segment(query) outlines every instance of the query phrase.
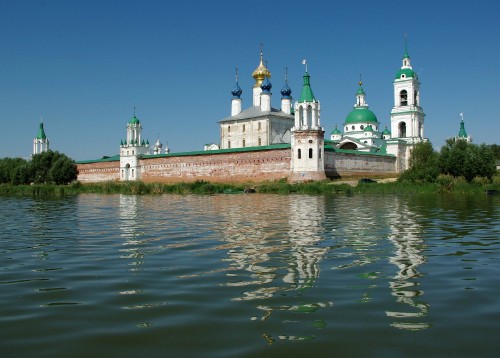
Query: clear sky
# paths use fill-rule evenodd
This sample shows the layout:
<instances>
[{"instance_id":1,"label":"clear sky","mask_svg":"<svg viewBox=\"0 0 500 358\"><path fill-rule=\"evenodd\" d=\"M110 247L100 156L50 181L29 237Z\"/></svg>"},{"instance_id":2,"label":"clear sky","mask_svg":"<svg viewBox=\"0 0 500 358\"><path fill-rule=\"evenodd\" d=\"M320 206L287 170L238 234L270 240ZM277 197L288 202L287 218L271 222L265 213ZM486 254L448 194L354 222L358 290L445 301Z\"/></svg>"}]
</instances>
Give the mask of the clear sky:
<instances>
[{"instance_id":1,"label":"clear sky","mask_svg":"<svg viewBox=\"0 0 500 358\"><path fill-rule=\"evenodd\" d=\"M271 74L273 107L280 108L280 91L284 82L284 68L288 67L289 84L295 99L299 97L304 69L301 60L307 57L312 89L321 106L321 123L328 135L336 124L340 126L354 105L358 79L361 73L367 102L383 125L390 126L390 114L393 104L393 81L404 54L404 34L408 39L408 50L413 66L421 81L421 105L426 113L424 133L438 150L446 139L458 135L461 111L464 115L466 128L475 143L500 144L500 118L499 103L500 71L498 63L500 56L500 1L421 1L263 1L165 1L48 0L44 1L0 0L0 157L28 157L32 151L32 140L36 136L41 116L53 150L65 153L76 160L94 159L118 153L120 140L125 138L127 121L133 116L133 107L143 126L143 137L154 143L158 135L174 152L202 150L205 143L219 143L219 120L230 115L235 66L239 68L239 83L243 91L243 108L251 107L252 72L258 65L261 42Z\"/></svg>"}]
</instances>

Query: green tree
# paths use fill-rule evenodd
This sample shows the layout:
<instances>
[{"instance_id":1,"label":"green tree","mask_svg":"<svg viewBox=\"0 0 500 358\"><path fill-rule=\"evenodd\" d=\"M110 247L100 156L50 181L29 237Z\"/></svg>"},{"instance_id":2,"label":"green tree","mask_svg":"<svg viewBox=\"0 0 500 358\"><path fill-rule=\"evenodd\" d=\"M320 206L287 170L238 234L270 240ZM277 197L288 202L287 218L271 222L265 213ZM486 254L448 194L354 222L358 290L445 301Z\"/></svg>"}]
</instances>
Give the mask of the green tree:
<instances>
[{"instance_id":1,"label":"green tree","mask_svg":"<svg viewBox=\"0 0 500 358\"><path fill-rule=\"evenodd\" d=\"M78 172L74 161L69 158L63 154L60 154L58 158L54 161L48 173L50 181L56 184L66 184L71 182L77 179Z\"/></svg>"},{"instance_id":2,"label":"green tree","mask_svg":"<svg viewBox=\"0 0 500 358\"><path fill-rule=\"evenodd\" d=\"M30 173L31 181L35 183L46 183L65 184L77 179L78 172L74 161L65 155L55 151L48 151L33 156L30 165Z\"/></svg>"},{"instance_id":3,"label":"green tree","mask_svg":"<svg viewBox=\"0 0 500 358\"><path fill-rule=\"evenodd\" d=\"M27 165L27 161L21 158L4 158L0 160L0 183L12 183L12 174L16 171L18 167L25 166Z\"/></svg>"},{"instance_id":4,"label":"green tree","mask_svg":"<svg viewBox=\"0 0 500 358\"><path fill-rule=\"evenodd\" d=\"M495 158L493 150L488 146L484 144L479 146L469 143L463 140L448 140L445 145L441 148L441 153L439 159L439 166L441 173L451 175L455 177L463 177L470 182L476 177L485 177L491 180L496 171L495 162Z\"/></svg>"},{"instance_id":5,"label":"green tree","mask_svg":"<svg viewBox=\"0 0 500 358\"><path fill-rule=\"evenodd\" d=\"M424 182L434 182L439 174L439 169L438 165L439 155L435 152L431 143L429 142L422 142L415 145L410 154L409 163L410 168L407 170L400 176L399 181Z\"/></svg>"}]
</instances>

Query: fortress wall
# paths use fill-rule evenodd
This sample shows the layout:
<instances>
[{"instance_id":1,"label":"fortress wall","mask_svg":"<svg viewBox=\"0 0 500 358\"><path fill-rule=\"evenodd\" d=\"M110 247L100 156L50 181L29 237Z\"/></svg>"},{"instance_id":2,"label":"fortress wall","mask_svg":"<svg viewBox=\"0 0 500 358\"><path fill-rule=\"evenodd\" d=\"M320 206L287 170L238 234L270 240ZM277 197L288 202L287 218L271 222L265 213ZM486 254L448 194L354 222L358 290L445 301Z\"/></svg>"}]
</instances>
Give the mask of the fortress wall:
<instances>
[{"instance_id":1,"label":"fortress wall","mask_svg":"<svg viewBox=\"0 0 500 358\"><path fill-rule=\"evenodd\" d=\"M328 178L332 178L344 176L367 176L375 174L396 174L396 157L365 154L342 153L338 152L325 152L325 161L324 165L326 174Z\"/></svg>"},{"instance_id":2,"label":"fortress wall","mask_svg":"<svg viewBox=\"0 0 500 358\"><path fill-rule=\"evenodd\" d=\"M276 180L288 177L290 170L290 148L268 150L196 155L185 155L179 156L171 155L163 157L141 159L141 180L145 182L180 182L202 180L214 182L232 182Z\"/></svg>"},{"instance_id":3,"label":"fortress wall","mask_svg":"<svg viewBox=\"0 0 500 358\"><path fill-rule=\"evenodd\" d=\"M77 164L78 174L78 180L81 182L101 182L108 181L119 180L119 171L120 161L110 161L108 162L99 162L91 163Z\"/></svg>"}]
</instances>

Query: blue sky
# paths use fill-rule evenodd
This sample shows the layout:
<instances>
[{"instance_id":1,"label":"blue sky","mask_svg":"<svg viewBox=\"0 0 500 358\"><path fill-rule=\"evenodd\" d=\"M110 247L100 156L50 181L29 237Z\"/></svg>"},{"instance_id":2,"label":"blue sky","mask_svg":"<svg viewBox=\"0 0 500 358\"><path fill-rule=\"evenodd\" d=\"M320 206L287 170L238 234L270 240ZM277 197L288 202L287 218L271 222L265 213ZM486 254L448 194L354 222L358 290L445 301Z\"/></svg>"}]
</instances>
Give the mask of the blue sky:
<instances>
[{"instance_id":1,"label":"blue sky","mask_svg":"<svg viewBox=\"0 0 500 358\"><path fill-rule=\"evenodd\" d=\"M264 55L272 75L273 106L280 108L280 90L283 86L284 68L288 67L289 82L294 98L299 97L304 68L300 60L307 58L312 88L321 105L321 122L327 133L342 123L354 104L359 75L362 74L367 102L382 124L390 126L389 116L393 103L393 79L401 64L406 33L413 67L421 80L421 104L426 114L424 133L438 150L446 139L458 134L460 118L459 113L463 112L467 130L476 143L500 143L500 115L498 110L500 79L498 60L500 56L500 1L332 1L75 1L71 0L11 1L0 1L0 118L1 125L0 157L29 157L42 115L51 147L77 160L91 159L117 154L134 107L143 127L143 136L154 142L157 136L175 152L202 150L204 143L219 143L219 120L230 115L234 68L238 66L244 108L251 106L252 71L258 66L260 43L264 43Z\"/></svg>"}]
</instances>

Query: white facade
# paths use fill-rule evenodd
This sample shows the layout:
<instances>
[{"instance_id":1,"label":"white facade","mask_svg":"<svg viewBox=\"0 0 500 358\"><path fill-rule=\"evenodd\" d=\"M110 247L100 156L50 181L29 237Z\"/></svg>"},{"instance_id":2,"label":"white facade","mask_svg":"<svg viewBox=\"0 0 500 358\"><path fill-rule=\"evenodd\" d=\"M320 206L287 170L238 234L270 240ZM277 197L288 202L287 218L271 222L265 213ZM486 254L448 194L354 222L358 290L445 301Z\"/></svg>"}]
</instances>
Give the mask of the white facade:
<instances>
[{"instance_id":1,"label":"white facade","mask_svg":"<svg viewBox=\"0 0 500 358\"><path fill-rule=\"evenodd\" d=\"M310 75L306 72L303 77L303 87L299 101L295 103L295 124L292 129L291 142L291 172L290 181L301 181L326 179L324 164L324 131L320 123L320 102L316 100L310 86Z\"/></svg>"},{"instance_id":2,"label":"white facade","mask_svg":"<svg viewBox=\"0 0 500 358\"><path fill-rule=\"evenodd\" d=\"M134 113L134 116L127 125L127 138L124 143L122 142L120 146L120 180L125 181L133 181L141 179L141 172L138 157L149 153L149 142L144 141L142 138L142 126Z\"/></svg>"},{"instance_id":3,"label":"white facade","mask_svg":"<svg viewBox=\"0 0 500 358\"><path fill-rule=\"evenodd\" d=\"M403 64L400 70L399 70L393 83L394 87L394 106L391 112L391 131L393 137L402 139L411 144L415 144L424 140L424 113L420 103L420 83L417 74L413 71L408 54L406 53L402 60Z\"/></svg>"}]
</instances>

